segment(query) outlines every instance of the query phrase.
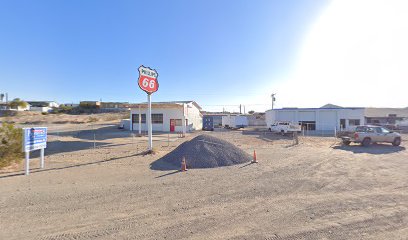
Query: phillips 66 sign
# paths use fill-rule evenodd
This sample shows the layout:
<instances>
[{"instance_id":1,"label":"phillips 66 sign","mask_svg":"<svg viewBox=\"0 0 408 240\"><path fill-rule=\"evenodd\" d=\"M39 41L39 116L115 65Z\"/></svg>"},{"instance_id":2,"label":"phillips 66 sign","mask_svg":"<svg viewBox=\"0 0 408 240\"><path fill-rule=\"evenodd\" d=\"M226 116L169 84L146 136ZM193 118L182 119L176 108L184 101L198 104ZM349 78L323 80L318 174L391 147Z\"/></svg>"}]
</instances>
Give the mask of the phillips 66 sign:
<instances>
[{"instance_id":1,"label":"phillips 66 sign","mask_svg":"<svg viewBox=\"0 0 408 240\"><path fill-rule=\"evenodd\" d=\"M156 70L145 67L143 65L139 67L139 75L138 84L140 88L148 94L151 94L157 91L159 86L157 78L158 78L158 74Z\"/></svg>"}]
</instances>

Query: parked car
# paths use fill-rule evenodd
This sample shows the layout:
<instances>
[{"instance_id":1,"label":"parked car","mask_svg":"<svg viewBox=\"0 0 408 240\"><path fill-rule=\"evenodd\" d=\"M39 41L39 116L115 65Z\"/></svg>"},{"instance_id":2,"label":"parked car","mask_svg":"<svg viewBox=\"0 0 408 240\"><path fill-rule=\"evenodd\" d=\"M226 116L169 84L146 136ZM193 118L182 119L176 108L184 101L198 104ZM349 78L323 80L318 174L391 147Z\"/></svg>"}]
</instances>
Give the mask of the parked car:
<instances>
[{"instance_id":1,"label":"parked car","mask_svg":"<svg viewBox=\"0 0 408 240\"><path fill-rule=\"evenodd\" d=\"M285 122L276 122L270 126L269 131L277 133L281 133L282 135L284 134L297 132L301 132L301 125L297 123Z\"/></svg>"},{"instance_id":2,"label":"parked car","mask_svg":"<svg viewBox=\"0 0 408 240\"><path fill-rule=\"evenodd\" d=\"M379 142L388 143L392 143L393 146L399 146L402 140L400 134L392 131L384 127L371 125L366 125L362 126L358 126L352 136L341 136L343 144L348 145L353 142L358 143L366 147L373 143L381 143Z\"/></svg>"}]
</instances>

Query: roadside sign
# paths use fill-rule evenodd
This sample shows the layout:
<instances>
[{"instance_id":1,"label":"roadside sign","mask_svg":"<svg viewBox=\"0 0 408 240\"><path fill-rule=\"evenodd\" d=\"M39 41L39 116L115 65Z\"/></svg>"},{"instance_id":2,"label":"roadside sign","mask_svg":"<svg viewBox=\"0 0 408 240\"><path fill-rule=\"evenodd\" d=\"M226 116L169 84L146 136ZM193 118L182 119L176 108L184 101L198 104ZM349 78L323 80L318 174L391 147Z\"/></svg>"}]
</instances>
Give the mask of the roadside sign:
<instances>
[{"instance_id":1,"label":"roadside sign","mask_svg":"<svg viewBox=\"0 0 408 240\"><path fill-rule=\"evenodd\" d=\"M158 74L157 71L148 67L142 65L138 68L139 72L138 84L141 89L147 93L148 103L147 123L148 129L148 147L149 151L153 151L152 131L151 110L151 94L157 91L159 86L157 78L158 78ZM140 130L140 126L139 124L139 128Z\"/></svg>"},{"instance_id":2,"label":"roadside sign","mask_svg":"<svg viewBox=\"0 0 408 240\"><path fill-rule=\"evenodd\" d=\"M159 84L157 78L158 78L158 74L156 70L145 67L143 65L139 67L139 75L138 84L140 88L148 94L152 94L158 90Z\"/></svg>"},{"instance_id":3,"label":"roadside sign","mask_svg":"<svg viewBox=\"0 0 408 240\"><path fill-rule=\"evenodd\" d=\"M45 127L38 127L34 128L24 128L23 152L28 152L44 148L46 148L47 144L47 128Z\"/></svg>"},{"instance_id":4,"label":"roadside sign","mask_svg":"<svg viewBox=\"0 0 408 240\"><path fill-rule=\"evenodd\" d=\"M23 128L23 152L25 152L25 175L29 175L30 152L36 150L41 150L40 161L40 168L44 168L44 150L47 146L47 127L34 127L32 128Z\"/></svg>"}]
</instances>

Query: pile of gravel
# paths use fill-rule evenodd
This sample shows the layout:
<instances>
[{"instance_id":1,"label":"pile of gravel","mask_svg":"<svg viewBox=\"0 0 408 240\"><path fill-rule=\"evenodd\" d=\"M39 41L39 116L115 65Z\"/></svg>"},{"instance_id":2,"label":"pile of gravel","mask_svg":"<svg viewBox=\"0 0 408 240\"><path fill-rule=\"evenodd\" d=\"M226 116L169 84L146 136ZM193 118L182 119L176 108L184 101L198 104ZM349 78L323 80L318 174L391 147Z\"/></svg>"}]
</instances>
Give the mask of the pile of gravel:
<instances>
[{"instance_id":1,"label":"pile of gravel","mask_svg":"<svg viewBox=\"0 0 408 240\"><path fill-rule=\"evenodd\" d=\"M191 140L183 143L171 152L166 155L160 160L169 164L179 167L183 157L185 157L188 168L212 168L244 163L252 160L252 156L245 152L234 145L228 142L209 135L200 135Z\"/></svg>"}]
</instances>

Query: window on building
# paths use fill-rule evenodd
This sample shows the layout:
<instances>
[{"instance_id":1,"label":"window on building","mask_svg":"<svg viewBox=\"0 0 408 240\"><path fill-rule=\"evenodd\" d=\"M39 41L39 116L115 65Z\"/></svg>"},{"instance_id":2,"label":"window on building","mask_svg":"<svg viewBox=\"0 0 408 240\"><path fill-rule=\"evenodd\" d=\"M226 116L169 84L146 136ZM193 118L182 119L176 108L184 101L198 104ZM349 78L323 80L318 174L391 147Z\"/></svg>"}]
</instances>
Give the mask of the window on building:
<instances>
[{"instance_id":1,"label":"window on building","mask_svg":"<svg viewBox=\"0 0 408 240\"><path fill-rule=\"evenodd\" d=\"M349 119L349 125L352 126L356 126L360 125L360 119Z\"/></svg>"},{"instance_id":2,"label":"window on building","mask_svg":"<svg viewBox=\"0 0 408 240\"><path fill-rule=\"evenodd\" d=\"M132 114L132 123L139 123L139 114ZM141 114L141 123L146 123L146 114Z\"/></svg>"},{"instance_id":3,"label":"window on building","mask_svg":"<svg viewBox=\"0 0 408 240\"><path fill-rule=\"evenodd\" d=\"M180 119L175 119L175 126L182 126L182 120Z\"/></svg>"},{"instance_id":4,"label":"window on building","mask_svg":"<svg viewBox=\"0 0 408 240\"><path fill-rule=\"evenodd\" d=\"M152 123L155 124L163 124L163 114L154 114L150 115L152 116Z\"/></svg>"}]
</instances>

